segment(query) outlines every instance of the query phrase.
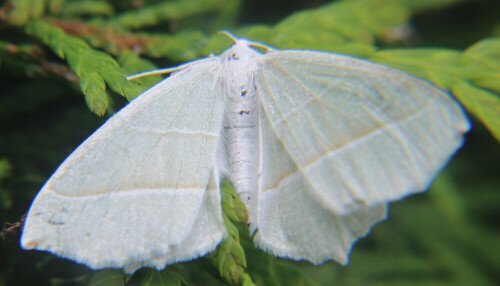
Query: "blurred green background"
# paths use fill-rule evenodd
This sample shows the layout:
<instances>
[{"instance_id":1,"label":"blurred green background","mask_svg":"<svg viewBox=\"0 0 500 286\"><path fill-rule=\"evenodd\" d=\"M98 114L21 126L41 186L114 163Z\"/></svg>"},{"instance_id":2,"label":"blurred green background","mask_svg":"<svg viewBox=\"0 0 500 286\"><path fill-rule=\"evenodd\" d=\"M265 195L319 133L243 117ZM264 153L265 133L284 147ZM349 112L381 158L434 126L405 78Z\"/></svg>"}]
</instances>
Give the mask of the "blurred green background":
<instances>
[{"instance_id":1,"label":"blurred green background","mask_svg":"<svg viewBox=\"0 0 500 286\"><path fill-rule=\"evenodd\" d=\"M500 147L500 0L403 0L285 1L191 0L177 1L141 0L109 1L19 0L3 2L0 12L0 221L4 222L0 240L0 285L224 285L228 284L259 285L500 285ZM298 48L330 51L361 57L402 69L424 78L449 91L465 106L473 125L463 147L439 175L429 191L392 204L388 220L377 225L368 236L356 243L346 267L330 262L317 267L307 263L274 258L254 248L242 222L232 221L240 231L240 240L232 237L233 247L201 259L172 266L161 272L143 269L130 278L115 270L92 271L84 266L42 252L21 250L19 246L22 219L39 189L62 161L112 114L162 77L156 76L127 84L123 76L158 67L168 67L223 51L231 42L215 32L223 28L228 29L238 36L260 41L278 48ZM229 213L238 208L238 201L229 195L229 203L224 210ZM240 241L245 253L247 267L241 262Z\"/></svg>"}]
</instances>

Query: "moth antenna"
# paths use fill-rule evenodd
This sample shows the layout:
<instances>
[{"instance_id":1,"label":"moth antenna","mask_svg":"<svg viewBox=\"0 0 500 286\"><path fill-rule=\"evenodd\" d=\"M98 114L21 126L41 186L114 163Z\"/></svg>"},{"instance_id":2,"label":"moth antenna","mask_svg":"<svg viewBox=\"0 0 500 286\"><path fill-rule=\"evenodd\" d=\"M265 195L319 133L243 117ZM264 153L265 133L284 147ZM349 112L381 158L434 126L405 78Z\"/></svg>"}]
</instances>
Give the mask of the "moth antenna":
<instances>
[{"instance_id":1,"label":"moth antenna","mask_svg":"<svg viewBox=\"0 0 500 286\"><path fill-rule=\"evenodd\" d=\"M238 41L238 39L234 34L227 30L221 30L217 33L223 35L224 35L231 39L235 45Z\"/></svg>"},{"instance_id":2,"label":"moth antenna","mask_svg":"<svg viewBox=\"0 0 500 286\"><path fill-rule=\"evenodd\" d=\"M277 50L272 47L268 45L261 43L253 41L245 40L248 42L248 46L255 48L261 48L265 50L267 54L267 52ZM222 30L217 33L224 35L228 37L236 44L239 40L234 34L227 30Z\"/></svg>"},{"instance_id":3,"label":"moth antenna","mask_svg":"<svg viewBox=\"0 0 500 286\"><path fill-rule=\"evenodd\" d=\"M167 68L151 70L152 71L147 71L127 76L125 80L130 81L139 78L153 75L166 74L182 70L189 67L197 64L202 62L215 60L216 59L213 55L209 56L209 57L198 60L193 61L176 67Z\"/></svg>"},{"instance_id":4,"label":"moth antenna","mask_svg":"<svg viewBox=\"0 0 500 286\"><path fill-rule=\"evenodd\" d=\"M250 46L254 48L260 48L264 49L266 53L270 51L274 51L277 50L268 45L262 43L250 41L248 42L249 46Z\"/></svg>"},{"instance_id":5,"label":"moth antenna","mask_svg":"<svg viewBox=\"0 0 500 286\"><path fill-rule=\"evenodd\" d=\"M169 68L152 70L151 71L147 71L131 75L126 77L126 80L129 81L139 78L153 75L166 74L174 72L182 69L182 66L178 66L180 67Z\"/></svg>"}]
</instances>

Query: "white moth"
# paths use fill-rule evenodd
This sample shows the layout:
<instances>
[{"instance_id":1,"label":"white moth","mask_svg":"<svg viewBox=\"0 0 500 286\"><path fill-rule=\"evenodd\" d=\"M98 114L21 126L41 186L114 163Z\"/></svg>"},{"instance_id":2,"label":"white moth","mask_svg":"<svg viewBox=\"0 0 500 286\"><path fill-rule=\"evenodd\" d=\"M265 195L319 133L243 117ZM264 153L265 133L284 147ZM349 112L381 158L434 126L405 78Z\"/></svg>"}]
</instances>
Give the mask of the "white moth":
<instances>
[{"instance_id":1,"label":"white moth","mask_svg":"<svg viewBox=\"0 0 500 286\"><path fill-rule=\"evenodd\" d=\"M108 267L122 268L129 274L146 265L160 269L169 264L193 259L214 250L226 234L221 212L219 186L221 178L228 178L249 210L250 228L257 246L277 256L309 261L316 264L332 259L345 264L352 245L356 239L367 234L372 225L386 218L387 203L426 189L439 171L461 145L469 124L458 104L445 92L403 72L356 58L324 52L301 50L269 50L263 54L252 48L261 44L240 39L221 55L192 62L178 68L177 72L144 93L111 118L68 157L43 187L31 206L21 240L22 248L45 250L96 269Z\"/></svg>"}]
</instances>

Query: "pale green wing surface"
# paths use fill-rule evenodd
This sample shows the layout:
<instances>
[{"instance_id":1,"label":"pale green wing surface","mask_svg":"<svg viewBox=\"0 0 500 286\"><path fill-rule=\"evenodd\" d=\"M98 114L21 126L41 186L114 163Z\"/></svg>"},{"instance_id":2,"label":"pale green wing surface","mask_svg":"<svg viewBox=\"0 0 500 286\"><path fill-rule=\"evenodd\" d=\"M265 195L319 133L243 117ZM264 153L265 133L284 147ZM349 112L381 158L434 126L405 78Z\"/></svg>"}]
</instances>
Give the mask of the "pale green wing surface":
<instances>
[{"instance_id":1,"label":"pale green wing surface","mask_svg":"<svg viewBox=\"0 0 500 286\"><path fill-rule=\"evenodd\" d=\"M439 170L462 143L462 135L469 129L469 124L461 109L448 95L424 82L405 73L372 63L344 56L321 52L301 51L271 51L262 58L260 71L256 76L256 84L261 97L263 107L276 134L302 174L310 185L312 195L337 214L345 214L358 209L387 202L426 189Z\"/></svg>"},{"instance_id":2,"label":"pale green wing surface","mask_svg":"<svg viewBox=\"0 0 500 286\"><path fill-rule=\"evenodd\" d=\"M348 255L352 245L358 237L366 235L372 225L386 217L386 205L384 204L361 208L349 214L339 215L332 212L314 195L314 186L309 182L300 168L292 159L272 129L266 116L261 112L259 128L260 137L259 147L260 151L259 170L260 175L258 192L249 200L248 205L250 216L250 227L255 236L255 245L278 256L292 258L296 260L305 259L316 264L321 263L326 260L333 259L343 264L347 263Z\"/></svg>"},{"instance_id":3,"label":"pale green wing surface","mask_svg":"<svg viewBox=\"0 0 500 286\"><path fill-rule=\"evenodd\" d=\"M129 274L142 266L151 266L161 269L167 264L192 259L213 250L225 234L220 204L219 175L215 167L215 157L220 138L224 107L223 94L215 78L217 65L212 60L185 69L156 85L136 99L109 120L70 155L44 186L36 198L27 217L21 242L23 247L49 251L58 255L84 263L93 268L124 267Z\"/></svg>"}]
</instances>

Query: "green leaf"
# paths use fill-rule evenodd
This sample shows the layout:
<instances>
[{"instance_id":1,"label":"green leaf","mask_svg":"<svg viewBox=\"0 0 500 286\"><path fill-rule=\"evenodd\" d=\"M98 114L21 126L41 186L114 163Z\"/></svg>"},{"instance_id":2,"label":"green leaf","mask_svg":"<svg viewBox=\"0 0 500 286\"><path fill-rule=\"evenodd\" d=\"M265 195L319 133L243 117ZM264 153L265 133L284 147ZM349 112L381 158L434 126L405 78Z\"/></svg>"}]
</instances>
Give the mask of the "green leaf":
<instances>
[{"instance_id":1,"label":"green leaf","mask_svg":"<svg viewBox=\"0 0 500 286\"><path fill-rule=\"evenodd\" d=\"M245 205L236 193L233 187L228 182L224 180L221 184L221 204L224 212L230 220L231 221L238 224L248 224L248 212Z\"/></svg>"},{"instance_id":2,"label":"green leaf","mask_svg":"<svg viewBox=\"0 0 500 286\"><path fill-rule=\"evenodd\" d=\"M460 59L463 64L474 69L475 72L473 77L471 77L471 82L475 85L495 92L500 93L500 38L497 37L483 40L473 45L464 51Z\"/></svg>"},{"instance_id":3,"label":"green leaf","mask_svg":"<svg viewBox=\"0 0 500 286\"><path fill-rule=\"evenodd\" d=\"M95 273L88 285L91 286L124 286L125 284L125 276L122 270L110 269L105 269Z\"/></svg>"},{"instance_id":4,"label":"green leaf","mask_svg":"<svg viewBox=\"0 0 500 286\"><path fill-rule=\"evenodd\" d=\"M135 29L146 26L151 26L167 20L178 20L209 11L218 11L220 6L225 4L226 1L216 0L186 0L182 1L169 1L162 3L157 3L144 7L140 10L124 13L109 22L110 25L121 28L131 28Z\"/></svg>"},{"instance_id":5,"label":"green leaf","mask_svg":"<svg viewBox=\"0 0 500 286\"><path fill-rule=\"evenodd\" d=\"M6 19L9 24L20 26L24 24L32 18L38 18L42 16L44 12L44 9L46 4L46 0L12 0L7 3L4 7L7 11L7 15Z\"/></svg>"},{"instance_id":6,"label":"green leaf","mask_svg":"<svg viewBox=\"0 0 500 286\"><path fill-rule=\"evenodd\" d=\"M109 104L108 97L106 93L106 85L102 77L95 73L85 73L81 76L80 83L80 87L84 94L87 105L91 111L101 116L105 114L106 109L107 109Z\"/></svg>"},{"instance_id":7,"label":"green leaf","mask_svg":"<svg viewBox=\"0 0 500 286\"><path fill-rule=\"evenodd\" d=\"M127 285L152 286L174 286L189 285L183 277L183 275L173 267L168 267L162 271L158 271L151 269L145 268L138 271L132 278Z\"/></svg>"},{"instance_id":8,"label":"green leaf","mask_svg":"<svg viewBox=\"0 0 500 286\"><path fill-rule=\"evenodd\" d=\"M216 266L221 277L232 285L254 285L250 277L245 270L247 264L244 250L240 242L240 238L238 225L245 225L248 219L246 207L241 201L233 188L226 182L221 183L221 195L222 193L221 203L223 210L223 217L226 228L230 236L222 241L214 252L207 256ZM246 231L245 227L242 228Z\"/></svg>"},{"instance_id":9,"label":"green leaf","mask_svg":"<svg viewBox=\"0 0 500 286\"><path fill-rule=\"evenodd\" d=\"M500 100L499 96L485 90L476 87L469 83L462 83L456 85L452 88L453 92L466 108L469 111L477 117L490 131L495 138L500 142Z\"/></svg>"},{"instance_id":10,"label":"green leaf","mask_svg":"<svg viewBox=\"0 0 500 286\"><path fill-rule=\"evenodd\" d=\"M131 100L148 88L139 83L135 82L127 82L125 78L127 74L112 57L105 53L90 48L87 43L75 37L70 36L66 34L61 30L43 21L31 21L26 26L27 33L36 37L51 47L54 52L61 58L66 58L71 69L81 79L80 86L90 110L100 116L104 115L109 105L109 100L106 85L113 91Z\"/></svg>"},{"instance_id":11,"label":"green leaf","mask_svg":"<svg viewBox=\"0 0 500 286\"><path fill-rule=\"evenodd\" d=\"M199 49L202 45L205 39L205 35L198 31L183 31L173 36L167 35L153 35L148 37L148 45L146 48L145 53L153 57L158 57L167 56L178 61L184 61L193 60L203 56Z\"/></svg>"},{"instance_id":12,"label":"green leaf","mask_svg":"<svg viewBox=\"0 0 500 286\"><path fill-rule=\"evenodd\" d=\"M458 51L443 49L403 49L399 50L392 50L378 51L370 60L396 68L405 70L417 76L428 80L440 87L446 90L450 90L452 86L462 81L471 74L470 71L458 65L457 61L460 54Z\"/></svg>"},{"instance_id":13,"label":"green leaf","mask_svg":"<svg viewBox=\"0 0 500 286\"><path fill-rule=\"evenodd\" d=\"M74 2L70 2L63 6L62 14L74 16L83 15L99 15L110 16L114 14L113 6L109 3L101 1L78 1Z\"/></svg>"}]
</instances>

